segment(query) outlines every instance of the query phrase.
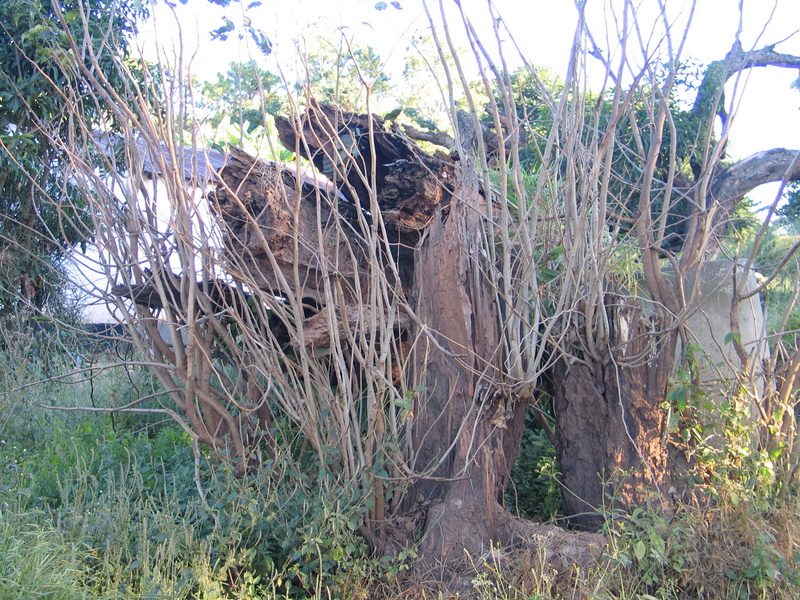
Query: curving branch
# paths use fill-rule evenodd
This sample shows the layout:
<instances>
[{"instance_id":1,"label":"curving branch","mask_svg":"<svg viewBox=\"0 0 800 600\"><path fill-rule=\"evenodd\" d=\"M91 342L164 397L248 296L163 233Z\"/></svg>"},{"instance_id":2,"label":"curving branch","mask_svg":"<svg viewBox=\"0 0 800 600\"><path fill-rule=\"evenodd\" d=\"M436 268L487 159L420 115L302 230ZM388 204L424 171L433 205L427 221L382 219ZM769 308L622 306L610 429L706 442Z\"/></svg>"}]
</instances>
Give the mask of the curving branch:
<instances>
[{"instance_id":1,"label":"curving branch","mask_svg":"<svg viewBox=\"0 0 800 600\"><path fill-rule=\"evenodd\" d=\"M403 125L403 133L409 138L416 141L422 141L434 144L450 150L455 149L456 145L455 141L452 136L445 132L441 131L422 131L410 125Z\"/></svg>"},{"instance_id":2,"label":"curving branch","mask_svg":"<svg viewBox=\"0 0 800 600\"><path fill-rule=\"evenodd\" d=\"M734 75L746 69L757 67L766 67L770 66L786 68L800 68L800 56L785 54L776 52L773 45L762 48L758 50L746 51L742 48L741 42L737 41L724 59L712 62L707 67L691 112L698 117L710 117L712 111L724 119L728 116L724 112L723 92L723 86Z\"/></svg>"},{"instance_id":3,"label":"curving branch","mask_svg":"<svg viewBox=\"0 0 800 600\"><path fill-rule=\"evenodd\" d=\"M721 206L725 214L729 214L739 200L746 194L762 184L785 180L800 180L800 150L776 148L754 154L729 166L723 170L714 178L710 192L712 199Z\"/></svg>"}]
</instances>

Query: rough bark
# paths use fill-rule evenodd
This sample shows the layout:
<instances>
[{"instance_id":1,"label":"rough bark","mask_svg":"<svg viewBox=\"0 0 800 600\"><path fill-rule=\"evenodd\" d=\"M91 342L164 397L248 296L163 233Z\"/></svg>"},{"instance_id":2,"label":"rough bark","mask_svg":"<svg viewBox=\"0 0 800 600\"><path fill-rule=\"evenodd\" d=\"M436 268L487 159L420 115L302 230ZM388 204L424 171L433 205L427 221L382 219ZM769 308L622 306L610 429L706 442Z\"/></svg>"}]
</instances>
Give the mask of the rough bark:
<instances>
[{"instance_id":1,"label":"rough bark","mask_svg":"<svg viewBox=\"0 0 800 600\"><path fill-rule=\"evenodd\" d=\"M486 219L486 202L473 167L465 160L455 163L425 155L413 143L395 133L383 131L379 120L340 112L330 107L316 106L297 123L279 119L282 140L322 168L335 160L336 138L373 128L374 143L347 147L349 155L337 168L350 167L332 174L348 198L340 198L328 185L298 177L273 165L234 151L211 198L226 226L228 252L259 277L260 288L280 291L280 270L288 280L292 268L299 269L306 284L302 297L323 299L317 282L327 270L320 255L333 256L339 243L356 247L373 234L371 214L357 212L379 205L391 247L397 249L401 279L397 293L408 293L415 318L413 327L401 320L398 324L414 342L410 360L419 378L412 383L423 387L414 407L413 432L415 482L396 509L399 521L378 523L362 532L379 549L410 543L423 534L423 555L435 562L465 559L464 551L476 556L489 549L491 543L509 544L515 541L540 544L556 562L588 564L602 545L602 536L577 536L551 526L538 526L514 517L502 507L503 497L519 447L527 405L503 392L500 319L496 295L486 275L488 255L481 246L480 229L492 230ZM335 308L356 332L359 319L369 319L368 278L360 268L344 272L353 287L359 277L362 293L357 310L351 306ZM303 320L304 340L311 350L324 347L330 340L328 307L319 305L320 313ZM322 223L330 221L334 210L353 223L347 240L323 236L327 245L320 249L313 235ZM373 163L381 166L373 182L363 176ZM299 184L304 192L293 204L288 200ZM423 236L416 249L406 246ZM397 523L414 523L412 531ZM371 230L362 228L365 219Z\"/></svg>"},{"instance_id":2,"label":"rough bark","mask_svg":"<svg viewBox=\"0 0 800 600\"><path fill-rule=\"evenodd\" d=\"M304 281L302 288L291 290L298 299L310 298L318 305L326 304L321 285L326 273L335 272L345 283L344 288L347 293L355 295L355 280L363 275L363 255L358 248L362 241L357 234L345 238L333 223L338 217L356 223L355 208L337 195L336 191L325 179L300 178L301 194L297 194L298 177L293 171L268 161L254 159L242 151L231 149L231 154L220 176L220 183L209 198L213 207L226 226L226 248L236 269L245 270L261 289L279 294L287 292L282 281ZM349 256L352 249L356 260L338 260L342 256ZM295 280L295 268L299 268L299 279ZM319 229L322 230L320 247Z\"/></svg>"},{"instance_id":3,"label":"rough bark","mask_svg":"<svg viewBox=\"0 0 800 600\"><path fill-rule=\"evenodd\" d=\"M503 435L507 430L491 423L493 417L505 419L506 403L497 387L500 380L498 310L488 283L480 274L476 232L485 226L478 211L476 175L463 166L458 173L459 186L448 218L438 212L418 253L416 282L413 303L420 321L436 342L424 337L414 350L414 361L426 390L419 401L414 431L417 472L428 472L433 479L424 479L415 486L416 501L435 503L429 512L425 550L438 556L446 553L449 546L454 552L486 550L494 535L495 515L500 510L497 500L504 490L509 468L502 444Z\"/></svg>"},{"instance_id":4,"label":"rough bark","mask_svg":"<svg viewBox=\"0 0 800 600\"><path fill-rule=\"evenodd\" d=\"M591 564L604 543L602 536L572 534L552 526L536 525L513 516L502 506L502 500L519 447L527 404L503 393L500 351L499 307L492 286L486 278L478 232L486 226L476 175L471 167L462 163L457 174L457 187L448 218L439 211L418 250L416 284L412 300L426 335L415 345L413 359L425 390L418 400L414 430L416 471L428 474L411 488L408 504L428 506L421 551L424 559L438 563L450 563L485 554L493 544L536 543L550 553L554 564Z\"/></svg>"},{"instance_id":5,"label":"rough bark","mask_svg":"<svg viewBox=\"0 0 800 600\"><path fill-rule=\"evenodd\" d=\"M665 438L666 414L662 407L667 391L668 378L674 363L676 336L674 332L663 333L657 315L645 315L640 301L608 294L605 304L611 329L605 348L594 357L582 354L577 345L568 349L554 369L554 400L557 448L562 477L564 511L574 525L595 530L603 521L603 513L612 508L631 508L645 504L654 492L659 493L661 502L669 503L668 493L673 471Z\"/></svg>"},{"instance_id":6,"label":"rough bark","mask_svg":"<svg viewBox=\"0 0 800 600\"><path fill-rule=\"evenodd\" d=\"M674 365L677 321L683 306L661 274L648 206L647 213L637 222L642 261L653 296L670 309L656 315L648 314L639 300L607 296L605 308L612 331L600 341L602 349L589 356L582 341L593 332L589 323L586 331L571 332L566 336L561 357L553 371L558 456L564 488L564 509L576 525L588 528L599 526L601 509L638 507L656 493L663 505L670 505L670 489L681 489L680 479L685 463L671 450L665 428L665 413L662 406L667 394L667 379ZM681 234L665 241L669 247L658 249L662 255L683 250L681 266L692 270L716 250L727 219L747 192L764 183L800 178L800 155L796 150L772 149L752 156L724 168L717 164L703 166L693 163L694 181L677 171L671 182L674 198L686 197L686 212L676 228ZM717 115L725 121L723 94L726 80L746 69L762 66L800 67L800 57L777 53L772 46L747 53L737 44L725 58L707 66L691 115L700 140ZM700 184L710 174L709 186Z\"/></svg>"}]
</instances>

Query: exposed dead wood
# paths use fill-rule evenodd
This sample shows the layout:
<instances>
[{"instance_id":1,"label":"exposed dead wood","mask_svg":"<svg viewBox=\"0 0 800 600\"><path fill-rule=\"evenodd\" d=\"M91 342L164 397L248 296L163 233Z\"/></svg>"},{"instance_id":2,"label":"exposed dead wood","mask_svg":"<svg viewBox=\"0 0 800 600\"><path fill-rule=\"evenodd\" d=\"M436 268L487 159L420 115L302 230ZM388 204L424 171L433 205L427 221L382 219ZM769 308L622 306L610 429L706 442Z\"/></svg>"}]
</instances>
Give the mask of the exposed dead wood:
<instances>
[{"instance_id":1,"label":"exposed dead wood","mask_svg":"<svg viewBox=\"0 0 800 600\"><path fill-rule=\"evenodd\" d=\"M169 308L176 313L183 313L186 307L186 302L181 291L182 286L181 277L172 273L165 273L158 279L149 271L145 271L149 278L146 282L132 285L118 284L111 287L111 295L122 298L126 298L141 306L157 311ZM201 313L218 314L228 312L238 314L251 295L220 279L206 281L188 282L196 287L202 294L204 306L198 306Z\"/></svg>"},{"instance_id":2,"label":"exposed dead wood","mask_svg":"<svg viewBox=\"0 0 800 600\"><path fill-rule=\"evenodd\" d=\"M335 223L340 218L356 223L355 206L339 197L334 189L321 177L315 186L313 178L300 178L293 172L277 164L254 158L237 149L231 149L231 157L220 175L221 181L209 196L211 204L225 223L225 241L232 276L236 277L236 272L248 272L259 288L277 295L291 293L299 299L311 298L320 306L326 304L322 283L328 273L335 273L344 283L344 292L354 298L356 292L355 280L363 273L363 254L359 247L361 240L356 228L351 236L345 237ZM286 281L297 283L295 268L299 269L299 281L304 283L300 288L286 290ZM342 256L349 257L352 253L356 260L337 260Z\"/></svg>"},{"instance_id":3,"label":"exposed dead wood","mask_svg":"<svg viewBox=\"0 0 800 600\"><path fill-rule=\"evenodd\" d=\"M344 195L366 210L374 211L374 203L380 208L390 241L413 246L439 206L446 206L449 202L452 190L453 162L442 155L430 156L404 135L386 129L380 117L345 112L326 104L312 103L306 112L297 121L277 116L276 125L280 140L287 148L312 161L318 170L337 185Z\"/></svg>"},{"instance_id":4,"label":"exposed dead wood","mask_svg":"<svg viewBox=\"0 0 800 600\"><path fill-rule=\"evenodd\" d=\"M403 125L403 133L409 138L415 140L434 144L450 150L455 149L455 141L452 136L445 132L439 131L422 131L410 125Z\"/></svg>"},{"instance_id":5,"label":"exposed dead wood","mask_svg":"<svg viewBox=\"0 0 800 600\"><path fill-rule=\"evenodd\" d=\"M335 325L339 337L346 339L352 339L360 335L362 326L370 321L375 311L374 307L349 304L342 308L336 308L326 307L311 317L304 319L303 324L304 340L307 348L311 350L323 349L331 346L331 324ZM395 318L398 328L405 329L409 323L407 317L398 314Z\"/></svg>"}]
</instances>

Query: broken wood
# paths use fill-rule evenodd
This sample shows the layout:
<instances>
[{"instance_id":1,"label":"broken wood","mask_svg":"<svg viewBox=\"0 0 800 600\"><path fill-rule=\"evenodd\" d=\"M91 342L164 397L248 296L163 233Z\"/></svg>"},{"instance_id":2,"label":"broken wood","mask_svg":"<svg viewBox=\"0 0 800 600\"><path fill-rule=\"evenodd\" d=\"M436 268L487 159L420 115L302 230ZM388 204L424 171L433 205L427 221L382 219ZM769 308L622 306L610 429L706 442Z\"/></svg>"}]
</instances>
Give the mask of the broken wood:
<instances>
[{"instance_id":1,"label":"broken wood","mask_svg":"<svg viewBox=\"0 0 800 600\"><path fill-rule=\"evenodd\" d=\"M437 208L448 205L452 192L454 162L441 155L431 157L405 136L385 128L383 119L374 115L362 115L342 111L330 105L312 102L306 112L296 120L276 116L275 122L281 142L290 150L311 161L320 172L336 184L344 195L365 211L380 210L390 242L411 246L415 245Z\"/></svg>"}]
</instances>

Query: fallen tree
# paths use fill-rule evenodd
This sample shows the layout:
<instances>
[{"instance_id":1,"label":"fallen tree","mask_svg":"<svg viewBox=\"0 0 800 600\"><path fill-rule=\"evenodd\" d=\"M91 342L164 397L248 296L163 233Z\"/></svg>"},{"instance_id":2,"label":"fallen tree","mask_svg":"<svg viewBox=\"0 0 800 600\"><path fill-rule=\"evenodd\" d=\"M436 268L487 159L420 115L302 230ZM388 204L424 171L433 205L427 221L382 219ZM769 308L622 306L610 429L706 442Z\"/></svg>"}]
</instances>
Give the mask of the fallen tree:
<instances>
[{"instance_id":1,"label":"fallen tree","mask_svg":"<svg viewBox=\"0 0 800 600\"><path fill-rule=\"evenodd\" d=\"M95 94L109 102L119 123L128 123L127 144L111 159L89 123L81 122L68 150L90 204L101 265L114 285L112 301L175 409L170 412L193 438L198 465L201 443L242 475L303 451L323 484L345 488L361 509L354 524L378 552L389 553L420 541L425 558L447 562L486 552L492 544L540 543L562 563L587 563L603 540L517 519L502 503L519 446L526 412L549 390L555 400L554 435L561 468L566 514L579 526L596 527L608 508L628 510L654 499L665 511L683 495L682 476L693 467L685 445L672 436L667 417L670 378L693 301L681 285L717 248L721 229L749 184L798 177L796 152L776 150L728 166L712 133L726 77L761 63L729 56L723 76L709 77L699 90L704 99L685 133L673 126L677 56L668 56L666 74L646 60L628 89L618 84L599 99L584 89L579 58L580 30L566 87L555 98L531 70L528 74L552 121L543 138L529 133L533 126L519 100L524 94L475 39L474 58L496 75L484 81L489 116L477 112L469 82L463 81L470 112L451 110L452 132L424 135L390 125L374 115L348 113L309 98L276 126L282 143L296 156L292 165L259 159L232 148L223 168L191 177L215 188L204 199L195 194L178 164L197 164L198 148L174 142L182 135L152 107L157 88L120 96L87 68L75 65ZM790 447L794 442L793 408L788 393L764 398L765 426ZM113 186L96 172L97 154L126 167L106 170ZM453 147L425 153L407 134ZM736 284L731 315L750 292ZM756 359L733 337L744 363ZM158 176L162 189L147 179L145 165ZM624 55L615 71L634 68ZM700 143L681 146L680 132Z\"/></svg>"}]
</instances>

